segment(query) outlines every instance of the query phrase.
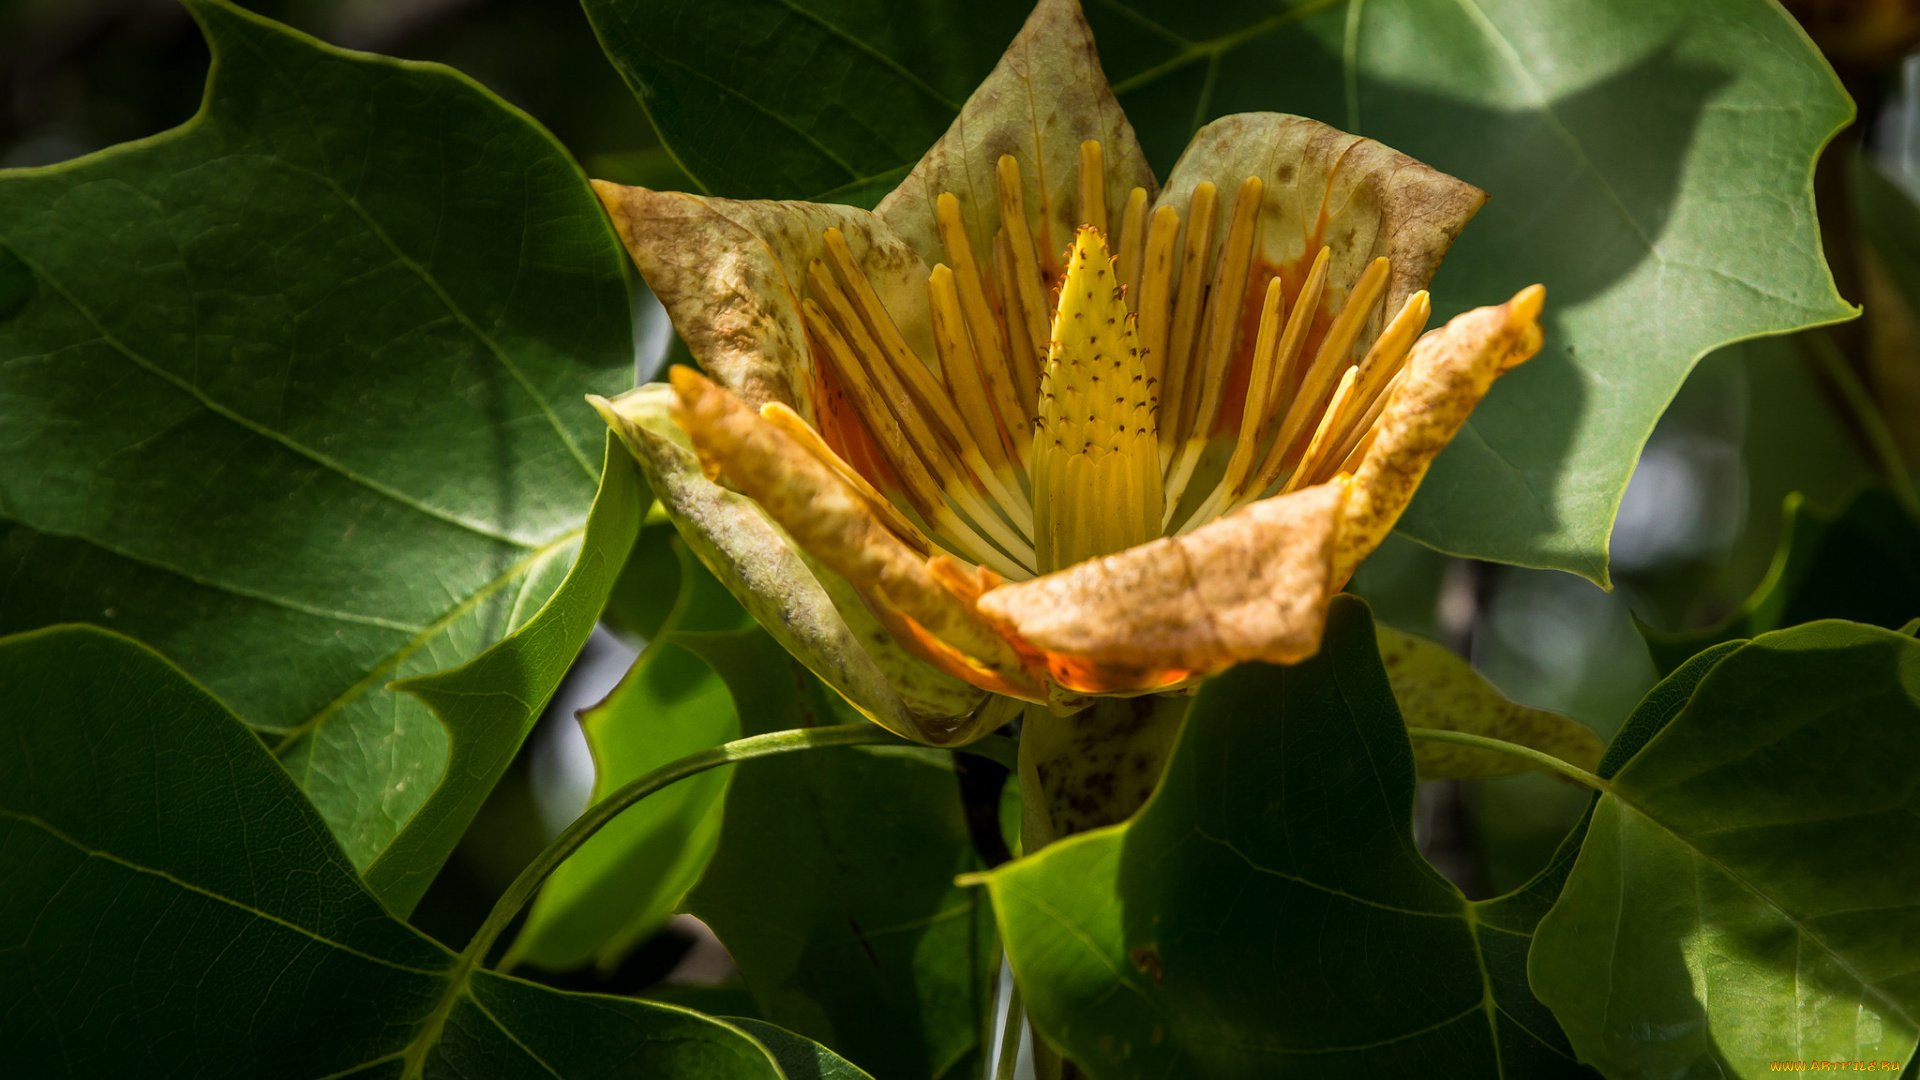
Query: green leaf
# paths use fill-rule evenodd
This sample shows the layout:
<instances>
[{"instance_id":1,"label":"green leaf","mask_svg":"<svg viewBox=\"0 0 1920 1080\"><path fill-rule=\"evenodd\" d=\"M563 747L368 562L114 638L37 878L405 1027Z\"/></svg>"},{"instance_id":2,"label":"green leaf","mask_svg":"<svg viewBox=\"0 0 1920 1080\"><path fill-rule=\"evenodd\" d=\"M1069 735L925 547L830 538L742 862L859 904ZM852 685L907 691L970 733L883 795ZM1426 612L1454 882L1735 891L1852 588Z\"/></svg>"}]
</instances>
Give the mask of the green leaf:
<instances>
[{"instance_id":1,"label":"green leaf","mask_svg":"<svg viewBox=\"0 0 1920 1080\"><path fill-rule=\"evenodd\" d=\"M757 0L719 5L693 0L582 0L600 41L686 172L708 193L761 198L827 198L870 206L894 186L942 133L1011 40L1031 7L1029 0L999 0L918 5L907 19L887 0Z\"/></svg>"},{"instance_id":2,"label":"green leaf","mask_svg":"<svg viewBox=\"0 0 1920 1080\"><path fill-rule=\"evenodd\" d=\"M205 690L144 646L93 627L60 627L0 641L0 696L11 704L0 765L0 838L8 886L0 892L0 993L10 1068L32 1076L406 1076L603 1077L615 1062L624 1074L719 1078L783 1076L773 1051L737 1027L686 1010L628 999L564 993L461 965L451 953L386 913L319 816L255 736Z\"/></svg>"},{"instance_id":3,"label":"green leaf","mask_svg":"<svg viewBox=\"0 0 1920 1080\"><path fill-rule=\"evenodd\" d=\"M1605 583L1610 524L1647 434L1696 361L1728 341L1848 318L1822 257L1811 194L1811 164L1853 111L1836 78L1783 10L1765 0L1699 0L1677 5L1627 0L1548 5L1534 0L1373 0L1369 2L1207 5L1168 0L1115 0L1090 6L1109 75L1157 168L1166 169L1197 125L1214 116L1260 109L1304 114L1378 140L1488 190L1492 199L1463 233L1435 283L1436 316L1502 299L1534 280L1549 288L1544 354L1503 379L1435 467L1400 528L1447 553L1569 570Z\"/></svg>"},{"instance_id":4,"label":"green leaf","mask_svg":"<svg viewBox=\"0 0 1920 1080\"><path fill-rule=\"evenodd\" d=\"M272 742L348 852L398 911L411 906L481 789L462 780L458 799L421 820L461 744L429 710L388 685L464 662L528 624L580 561L560 614L495 657L486 732L474 766L488 772L507 759L576 649L603 570L619 564L612 520L598 550L583 549L582 530L598 477L599 421L580 399L630 382L630 318L618 243L565 151L523 115L452 70L340 51L216 0L189 0L215 56L202 111L179 129L61 165L0 175L0 431L0 560L9 568L0 633L67 621L99 622L150 644L184 667Z\"/></svg>"},{"instance_id":5,"label":"green leaf","mask_svg":"<svg viewBox=\"0 0 1920 1080\"><path fill-rule=\"evenodd\" d=\"M1826 512L1795 495L1785 500L1785 525L1773 563L1764 580L1738 611L1714 626L1674 634L1641 624L1653 660L1665 672L1707 646L1823 618L1839 618L1890 628L1898 627L1920 614L1920 525L1896 497L1881 488L1863 490L1839 513Z\"/></svg>"},{"instance_id":6,"label":"green leaf","mask_svg":"<svg viewBox=\"0 0 1920 1080\"><path fill-rule=\"evenodd\" d=\"M1522 706L1508 699L1465 660L1438 643L1379 624L1374 625L1381 657L1400 715L1407 726L1463 732L1493 738L1537 750L1587 770L1599 762L1604 746L1593 729L1559 713ZM1516 774L1537 766L1519 756L1455 744L1422 740L1412 746L1419 779L1480 778Z\"/></svg>"},{"instance_id":7,"label":"green leaf","mask_svg":"<svg viewBox=\"0 0 1920 1080\"><path fill-rule=\"evenodd\" d=\"M789 1077L808 1080L871 1080L869 1074L826 1048L777 1026L760 1020L738 1017L725 1017L726 1022L748 1033L769 1049Z\"/></svg>"},{"instance_id":8,"label":"green leaf","mask_svg":"<svg viewBox=\"0 0 1920 1080\"><path fill-rule=\"evenodd\" d=\"M991 996L997 949L985 896L955 884L955 875L977 870L949 757L943 752L913 748L876 748L791 759L769 759L735 778L727 799L718 852L686 904L726 945L767 1020L824 1043L877 1076L953 1076L976 1049ZM760 630L736 633L682 634L677 640L707 661L730 686L746 733L841 722L847 707Z\"/></svg>"},{"instance_id":9,"label":"green leaf","mask_svg":"<svg viewBox=\"0 0 1920 1080\"><path fill-rule=\"evenodd\" d=\"M1920 950L1911 931L1920 891L1920 835L1910 826L1920 808L1911 762L1920 759L1920 642L1890 631L1826 621L1775 633L1727 650L1667 726L1618 771L1593 810L1589 835L1558 902L1540 923L1530 964L1531 984L1559 1018L1582 1057L1616 1076L1674 1075L1761 1076L1779 1059L1909 1060L1920 1032Z\"/></svg>"},{"instance_id":10,"label":"green leaf","mask_svg":"<svg viewBox=\"0 0 1920 1080\"><path fill-rule=\"evenodd\" d=\"M1344 598L1335 603L1321 654L1297 666L1245 665L1207 682L1197 698L1157 794L1129 823L1072 837L992 872L987 879L1010 960L1036 1025L1071 1059L1098 1077L1335 1075L1544 1076L1580 1074L1550 1016L1526 988L1524 965L1531 927L1554 893L1569 857L1509 897L1472 903L1418 855L1411 833L1414 762L1363 604Z\"/></svg>"},{"instance_id":11,"label":"green leaf","mask_svg":"<svg viewBox=\"0 0 1920 1080\"><path fill-rule=\"evenodd\" d=\"M396 910L411 910L510 763L587 640L633 546L645 512L644 489L637 466L612 435L608 435L600 493L592 507L571 568L543 606L492 647L459 667L394 683L389 689L404 691L429 707L445 726L451 744L445 770L433 794L364 873L369 884Z\"/></svg>"},{"instance_id":12,"label":"green leaf","mask_svg":"<svg viewBox=\"0 0 1920 1080\"><path fill-rule=\"evenodd\" d=\"M682 781L626 811L562 864L542 889L505 961L561 971L595 963L604 971L614 967L673 913L704 871L718 841L724 800L733 770L714 770ZM652 543L636 549L634 559L661 580L679 583L678 597L655 637L606 702L581 714L581 722L595 763L593 802L667 762L740 736L740 726L728 688L703 660L674 643L676 632L741 626L746 615L668 530L657 530Z\"/></svg>"}]
</instances>

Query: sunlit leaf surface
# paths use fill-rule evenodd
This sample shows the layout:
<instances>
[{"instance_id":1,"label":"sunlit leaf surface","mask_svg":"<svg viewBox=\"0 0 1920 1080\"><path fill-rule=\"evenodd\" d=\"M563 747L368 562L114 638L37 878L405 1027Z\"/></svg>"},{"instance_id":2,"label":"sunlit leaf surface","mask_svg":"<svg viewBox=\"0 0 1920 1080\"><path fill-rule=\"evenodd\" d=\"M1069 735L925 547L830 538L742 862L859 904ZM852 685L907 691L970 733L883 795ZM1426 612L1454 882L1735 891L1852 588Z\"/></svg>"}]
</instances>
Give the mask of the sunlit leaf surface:
<instances>
[{"instance_id":1,"label":"sunlit leaf surface","mask_svg":"<svg viewBox=\"0 0 1920 1080\"><path fill-rule=\"evenodd\" d=\"M338 51L213 0L193 0L216 60L202 113L174 131L52 168L0 173L0 551L11 569L0 589L0 631L74 620L101 623L153 645L203 682L269 741L358 865L398 909L410 908L487 789L478 782L433 821L418 817L464 750L430 709L388 685L464 662L534 619L578 560L597 564L563 600L568 612L491 669L490 695L483 753L461 765L497 776L589 629L625 541L583 546L583 525L600 476L601 425L580 396L626 386L632 358L628 304L617 245L575 166L557 144L516 111L452 70Z\"/></svg>"}]
</instances>

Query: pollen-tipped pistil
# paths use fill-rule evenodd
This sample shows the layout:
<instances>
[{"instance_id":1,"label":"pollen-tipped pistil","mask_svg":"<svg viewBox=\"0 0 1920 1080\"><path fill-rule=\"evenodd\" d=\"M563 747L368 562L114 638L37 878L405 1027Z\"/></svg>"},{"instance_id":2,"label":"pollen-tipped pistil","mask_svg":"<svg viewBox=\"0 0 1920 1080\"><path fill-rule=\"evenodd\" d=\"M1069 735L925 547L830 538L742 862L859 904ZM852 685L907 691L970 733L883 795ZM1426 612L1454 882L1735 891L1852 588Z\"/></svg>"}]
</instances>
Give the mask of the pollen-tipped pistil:
<instances>
[{"instance_id":1,"label":"pollen-tipped pistil","mask_svg":"<svg viewBox=\"0 0 1920 1080\"><path fill-rule=\"evenodd\" d=\"M1163 492L1158 452L1156 382L1149 377L1113 260L1101 232L1089 225L1078 232L1060 290L1039 396L1030 467L1034 512L1034 547L1038 571L1043 574L1151 540L1160 534Z\"/></svg>"}]
</instances>

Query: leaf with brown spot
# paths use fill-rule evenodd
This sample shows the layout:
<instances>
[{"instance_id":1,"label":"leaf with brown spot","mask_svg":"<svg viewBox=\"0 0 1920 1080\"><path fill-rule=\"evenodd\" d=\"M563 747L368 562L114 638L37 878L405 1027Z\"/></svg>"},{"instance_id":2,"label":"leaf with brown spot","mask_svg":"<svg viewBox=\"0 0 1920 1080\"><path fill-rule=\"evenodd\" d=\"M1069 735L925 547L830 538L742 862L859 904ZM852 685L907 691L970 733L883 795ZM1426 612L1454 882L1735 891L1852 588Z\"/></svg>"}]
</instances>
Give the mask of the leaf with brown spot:
<instances>
[{"instance_id":1,"label":"leaf with brown spot","mask_svg":"<svg viewBox=\"0 0 1920 1080\"><path fill-rule=\"evenodd\" d=\"M1478 734L1530 747L1590 771L1597 767L1605 745L1589 727L1557 713L1527 707L1510 701L1461 658L1435 642L1376 623L1381 660L1406 725ZM1425 739L1413 743L1417 771L1421 780L1476 778L1510 775L1529 770L1529 761L1518 756Z\"/></svg>"}]
</instances>

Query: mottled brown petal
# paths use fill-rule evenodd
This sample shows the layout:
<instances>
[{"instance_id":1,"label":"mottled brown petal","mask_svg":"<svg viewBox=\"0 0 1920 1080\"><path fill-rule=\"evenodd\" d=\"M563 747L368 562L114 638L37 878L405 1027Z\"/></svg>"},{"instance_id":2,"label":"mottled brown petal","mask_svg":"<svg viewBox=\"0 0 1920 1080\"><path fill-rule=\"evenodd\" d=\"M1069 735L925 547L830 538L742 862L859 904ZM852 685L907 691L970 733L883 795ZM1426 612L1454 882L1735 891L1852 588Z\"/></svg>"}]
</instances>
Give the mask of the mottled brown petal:
<instances>
[{"instance_id":1,"label":"mottled brown petal","mask_svg":"<svg viewBox=\"0 0 1920 1080\"><path fill-rule=\"evenodd\" d=\"M1526 288L1505 304L1468 311L1422 337L1413 348L1402 383L1378 419L1375 437L1354 475L1353 494L1346 503L1334 568L1334 582L1343 586L1359 563L1384 539L1410 501L1433 460L1461 428L1498 375L1532 357L1541 347L1542 333L1538 320L1544 301L1544 289L1537 285Z\"/></svg>"},{"instance_id":2,"label":"mottled brown petal","mask_svg":"<svg viewBox=\"0 0 1920 1080\"><path fill-rule=\"evenodd\" d=\"M1383 308L1386 318L1396 313L1411 293L1426 287L1453 240L1486 199L1483 191L1381 144L1302 117L1271 113L1242 113L1219 118L1199 130L1173 169L1158 203L1184 211L1196 185L1207 181L1223 192L1233 191L1249 176L1264 182L1255 248L1253 285L1264 288L1264 271L1284 271L1290 298L1322 244L1331 248L1332 261L1322 302L1327 313L1338 311L1363 270L1374 258L1385 257L1392 263ZM1383 325L1378 316L1360 333L1355 354L1363 354Z\"/></svg>"},{"instance_id":3,"label":"mottled brown petal","mask_svg":"<svg viewBox=\"0 0 1920 1080\"><path fill-rule=\"evenodd\" d=\"M996 67L969 98L944 136L929 150L904 181L878 205L875 212L930 261L942 261L934 211L935 200L945 191L958 197L974 251L991 255L999 218L995 167L1001 155L1012 155L1020 165L1027 213L1036 218L1033 241L1042 259L1057 259L1074 238L1081 142L1091 139L1102 143L1106 180L1106 206L1121 208L1136 185L1153 193L1156 185L1139 143L1101 68L1091 31L1076 0L1041 0Z\"/></svg>"},{"instance_id":4,"label":"mottled brown petal","mask_svg":"<svg viewBox=\"0 0 1920 1080\"><path fill-rule=\"evenodd\" d=\"M1023 638L1045 651L1100 664L1206 673L1251 660L1291 664L1317 652L1332 589L1331 558L1348 485L1339 481L1261 501L1181 537L1161 539L1030 581L996 588L980 598L980 610L1013 626Z\"/></svg>"},{"instance_id":5,"label":"mottled brown petal","mask_svg":"<svg viewBox=\"0 0 1920 1080\"><path fill-rule=\"evenodd\" d=\"M926 733L952 732L980 713L983 695L978 689L937 670L900 646L843 579L809 560L751 499L721 487L705 476L683 431L669 417L673 391L665 384L649 384L612 400L590 399L641 464L653 493L693 552L783 646L869 718L902 735L934 742Z\"/></svg>"},{"instance_id":6,"label":"mottled brown petal","mask_svg":"<svg viewBox=\"0 0 1920 1080\"><path fill-rule=\"evenodd\" d=\"M907 643L919 646L925 658L955 674L998 692L1038 698L1044 689L1024 658L999 630L975 610L971 599L957 595L929 568L928 560L891 531L858 490L744 402L691 369L676 367L670 374L677 401L673 417L730 485L751 498L807 552L856 587L876 614Z\"/></svg>"},{"instance_id":7,"label":"mottled brown petal","mask_svg":"<svg viewBox=\"0 0 1920 1080\"><path fill-rule=\"evenodd\" d=\"M811 387L813 367L800 307L809 263L826 257L825 230L839 228L860 267L911 347L922 357L934 356L926 281L929 267L912 248L870 212L847 206L785 201L736 201L594 181L594 187L635 263L704 371L753 406L780 401L810 422L815 420Z\"/></svg>"},{"instance_id":8,"label":"mottled brown petal","mask_svg":"<svg viewBox=\"0 0 1920 1080\"><path fill-rule=\"evenodd\" d=\"M1526 707L1506 698L1461 658L1437 643L1377 623L1375 627L1381 658L1404 721L1408 726L1465 732L1499 739L1536 749L1590 771L1597 767L1605 746L1593 729L1558 713ZM1534 768L1525 757L1424 739L1413 742L1418 775L1423 780L1478 778L1515 774Z\"/></svg>"}]
</instances>

